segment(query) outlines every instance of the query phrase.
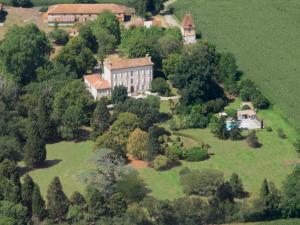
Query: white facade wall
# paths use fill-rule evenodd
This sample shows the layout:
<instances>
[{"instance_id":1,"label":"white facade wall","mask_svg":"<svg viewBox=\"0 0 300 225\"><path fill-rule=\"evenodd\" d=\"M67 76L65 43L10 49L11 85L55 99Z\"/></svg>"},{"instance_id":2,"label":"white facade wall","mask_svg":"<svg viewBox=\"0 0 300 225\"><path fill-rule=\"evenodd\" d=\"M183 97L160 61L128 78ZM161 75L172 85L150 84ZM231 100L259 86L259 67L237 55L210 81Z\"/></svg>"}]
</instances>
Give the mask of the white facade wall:
<instances>
[{"instance_id":1,"label":"white facade wall","mask_svg":"<svg viewBox=\"0 0 300 225\"><path fill-rule=\"evenodd\" d=\"M135 94L142 93L149 90L150 88L151 82L153 78L153 66L149 66L138 67L132 68L122 69L109 71L109 69L104 69L104 70L108 75L110 71L111 73L111 84L112 90L115 86L119 86L121 85L127 87L127 90L129 94ZM110 76L105 74L104 74L104 80L105 78ZM110 80L109 77L108 80Z\"/></svg>"}]
</instances>

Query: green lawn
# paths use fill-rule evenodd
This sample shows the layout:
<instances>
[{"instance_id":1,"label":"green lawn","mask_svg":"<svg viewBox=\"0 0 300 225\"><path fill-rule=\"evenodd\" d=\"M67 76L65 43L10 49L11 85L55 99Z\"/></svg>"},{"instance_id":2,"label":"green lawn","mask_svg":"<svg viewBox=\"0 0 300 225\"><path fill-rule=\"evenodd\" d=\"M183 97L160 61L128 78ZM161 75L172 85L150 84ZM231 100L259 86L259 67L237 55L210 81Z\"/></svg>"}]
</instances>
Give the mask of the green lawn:
<instances>
[{"instance_id":1,"label":"green lawn","mask_svg":"<svg viewBox=\"0 0 300 225\"><path fill-rule=\"evenodd\" d=\"M223 141L218 139L212 135L209 129L186 129L175 133L175 135L180 135L185 137L184 142L199 142L203 141L211 146L210 153L214 154L210 159L202 162L182 162L182 166L174 168L168 171L158 172L150 168L142 169L139 171L141 176L152 191L151 194L156 197L162 199L173 199L183 195L178 173L182 167L186 166L193 169L212 168L223 171L226 177L230 176L232 172L237 172L242 178L244 183L245 189L251 193L251 197L257 196L263 179L266 178L273 182L280 188L286 175L292 170L292 165L288 165L288 160L295 160L297 157L294 149L292 143L297 132L290 126L272 109L259 112L260 118L264 119L265 123L273 128L273 132L262 131L258 132L259 139L263 145L260 149L251 149L245 141ZM284 131L287 135L287 139L280 139L277 135L276 129L279 127L284 128ZM162 110L167 112L167 106L163 101L162 106ZM228 107L237 106L236 102Z\"/></svg>"},{"instance_id":2,"label":"green lawn","mask_svg":"<svg viewBox=\"0 0 300 225\"><path fill-rule=\"evenodd\" d=\"M245 223L241 223L227 224L230 225L300 225L300 219L288 219L286 220L278 220L262 222Z\"/></svg>"},{"instance_id":3,"label":"green lawn","mask_svg":"<svg viewBox=\"0 0 300 225\"><path fill-rule=\"evenodd\" d=\"M84 193L85 189L85 185L79 181L78 176L81 172L88 170L90 165L89 160L92 156L93 143L89 141L76 143L74 142L60 142L55 144L51 144L47 145L47 160L49 160L55 164L47 168L39 169L34 170L29 173L32 177L34 181L38 183L41 189L42 194L46 196L47 187L52 180L54 176L58 176L60 179L65 192L69 197L74 191L78 191Z\"/></svg>"},{"instance_id":4,"label":"green lawn","mask_svg":"<svg viewBox=\"0 0 300 225\"><path fill-rule=\"evenodd\" d=\"M174 7L176 16L181 19L186 12L191 12L198 28L202 33L204 38L215 44L219 50L223 50L233 52L237 59L237 62L241 70L245 72L245 76L253 79L266 96L277 106L280 113L300 130L300 97L299 93L300 79L300 43L299 39L300 31L300 0L253 0L249 1L245 0L177 0L172 6Z\"/></svg>"}]
</instances>

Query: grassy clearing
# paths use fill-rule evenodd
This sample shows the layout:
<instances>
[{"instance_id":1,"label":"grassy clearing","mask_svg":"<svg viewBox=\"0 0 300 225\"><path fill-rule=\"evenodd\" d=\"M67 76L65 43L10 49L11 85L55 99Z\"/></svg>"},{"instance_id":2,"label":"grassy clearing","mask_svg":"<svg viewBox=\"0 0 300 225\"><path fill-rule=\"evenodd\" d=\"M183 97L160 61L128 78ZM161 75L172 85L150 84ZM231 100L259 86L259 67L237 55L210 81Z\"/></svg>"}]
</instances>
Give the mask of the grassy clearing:
<instances>
[{"instance_id":1,"label":"grassy clearing","mask_svg":"<svg viewBox=\"0 0 300 225\"><path fill-rule=\"evenodd\" d=\"M59 176L65 193L69 196L75 191L80 191L78 192L84 193L85 189L85 185L79 181L78 175L82 172L88 170L90 165L89 160L92 156L93 143L89 141L77 143L73 142L60 142L55 144L51 144L47 145L47 157L48 163L53 165L46 168L33 170L34 171L29 172L30 176L38 183L41 189L42 194L46 197L47 188L49 184L52 180L54 176Z\"/></svg>"},{"instance_id":2,"label":"grassy clearing","mask_svg":"<svg viewBox=\"0 0 300 225\"><path fill-rule=\"evenodd\" d=\"M46 23L43 22L43 18L41 13L39 13L39 8L23 8L5 7L5 9L8 13L5 22L4 20L4 24L0 29L0 40L4 38L4 36L8 29L14 25L23 26L32 23L36 24L40 29L46 32L53 28L48 27Z\"/></svg>"},{"instance_id":3,"label":"grassy clearing","mask_svg":"<svg viewBox=\"0 0 300 225\"><path fill-rule=\"evenodd\" d=\"M203 142L211 145L210 153L213 154L210 159L202 162L182 162L181 166L162 172L158 172L150 168L146 168L139 171L141 176L152 191L151 194L156 197L162 199L172 199L183 196L182 190L179 179L179 171L185 166L194 169L212 168L220 170L224 172L225 177L229 177L232 172L237 172L242 178L244 183L245 189L251 193L251 198L257 196L263 179L266 178L274 183L281 188L282 182L293 167L288 162L297 158L296 154L292 145L292 140L296 135L296 131L285 122L273 109L268 110L259 112L259 116L264 119L267 125L273 128L274 132L260 131L257 134L263 146L258 149L253 149L249 147L245 141L240 141L236 142L230 141L222 141L213 136L209 129L189 129L181 130L174 134L184 137L182 140L188 145ZM276 131L280 127L285 127L285 132L288 138L283 140L279 138ZM161 110L166 112L168 105L162 101ZM228 107L234 107L239 104L235 102ZM168 125L162 124L166 127Z\"/></svg>"},{"instance_id":4,"label":"grassy clearing","mask_svg":"<svg viewBox=\"0 0 300 225\"><path fill-rule=\"evenodd\" d=\"M299 93L300 77L300 66L299 62L300 54L300 44L299 40L300 30L300 0L250 0L252 1L238 0L215 1L207 0L177 0L172 6L174 7L176 16L181 19L186 12L191 12L198 28L202 33L204 38L215 44L219 49L227 51L233 52L237 59L237 63L244 72L247 77L253 79L266 96L277 106L276 110L280 112L286 119L298 129L300 129L300 97Z\"/></svg>"}]
</instances>

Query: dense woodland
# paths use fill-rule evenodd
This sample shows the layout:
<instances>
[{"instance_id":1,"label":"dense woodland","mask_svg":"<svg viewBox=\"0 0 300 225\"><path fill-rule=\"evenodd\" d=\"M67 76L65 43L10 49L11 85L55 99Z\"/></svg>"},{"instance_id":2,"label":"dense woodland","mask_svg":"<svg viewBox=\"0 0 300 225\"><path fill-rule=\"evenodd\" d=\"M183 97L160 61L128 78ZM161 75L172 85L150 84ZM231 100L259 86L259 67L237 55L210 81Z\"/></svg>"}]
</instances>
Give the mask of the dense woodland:
<instances>
[{"instance_id":1,"label":"dense woodland","mask_svg":"<svg viewBox=\"0 0 300 225\"><path fill-rule=\"evenodd\" d=\"M246 199L249 194L243 187L242 179L235 172L227 181L221 171L213 170L192 170L185 168L180 171L180 177L185 197L171 201L156 199L147 195L149 191L136 171L126 166L128 161L127 154L146 161L157 170L166 170L179 164L181 160L200 161L208 159L207 144L190 149L184 149L180 139L171 139L170 132L159 126L159 122L169 120L172 131L181 128L210 128L217 138L236 140L244 138L239 129L226 130L224 119L214 115L224 110L224 106L228 104L230 95L239 96L244 100L251 100L256 108L264 109L269 106L268 100L261 94L252 81L242 78L232 54L217 51L216 47L201 39L196 45L183 46L180 30L174 28L164 29L157 27L148 28L138 27L127 30L119 24L113 14L105 11L94 21L80 27L79 36L69 39L67 33L57 28L46 35L33 24L22 27L15 26L8 31L0 45L0 204L0 224L11 225L38 224L88 224L185 225L216 224L234 221L247 221L268 220L280 218L300 217L300 168L296 166L292 173L287 177L281 190L268 180L264 180L259 197L251 204L237 199ZM101 63L106 56L116 51L127 57L142 57L149 53L155 63L155 78L152 83L151 90L166 96L173 95L172 88L176 88L181 96L178 103L171 102L171 114L159 113L160 102L158 98L153 96L142 99L127 98L126 88L119 86L113 90L112 97L94 101L86 89L82 80L83 75L92 71L97 62ZM54 177L48 189L47 196L43 198L37 184L18 166L18 162L24 161L27 171L42 167L47 159L46 144L66 140L83 140L90 139L95 141L93 162L96 168L84 174L84 180L87 185L86 193L75 192L69 199L64 192L58 176ZM246 138L250 145L257 148L259 144L254 132ZM53 49L53 44L65 45L55 58L50 59ZM115 106L112 111L106 107L112 102ZM172 116L180 116L180 125ZM295 145L299 151L299 143Z\"/></svg>"}]
</instances>

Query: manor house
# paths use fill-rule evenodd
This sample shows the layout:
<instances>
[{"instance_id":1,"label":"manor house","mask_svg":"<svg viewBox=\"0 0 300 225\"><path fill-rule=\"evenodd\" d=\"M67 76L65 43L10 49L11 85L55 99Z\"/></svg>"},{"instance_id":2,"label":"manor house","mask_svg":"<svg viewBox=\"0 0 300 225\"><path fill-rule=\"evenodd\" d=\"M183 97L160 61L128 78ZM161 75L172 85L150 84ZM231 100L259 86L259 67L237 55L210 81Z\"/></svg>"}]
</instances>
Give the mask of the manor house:
<instances>
[{"instance_id":1,"label":"manor house","mask_svg":"<svg viewBox=\"0 0 300 225\"><path fill-rule=\"evenodd\" d=\"M125 58L121 58L115 55L111 55L104 61L103 68L103 75L97 74L88 75L84 76L84 81L86 86L88 90L92 95L94 99L98 99L104 96L110 96L113 89L117 86L125 86L129 95L135 95L144 93L150 89L151 82L153 78L153 63L150 56L146 55L145 57L139 58L129 59Z\"/></svg>"},{"instance_id":2,"label":"manor house","mask_svg":"<svg viewBox=\"0 0 300 225\"><path fill-rule=\"evenodd\" d=\"M116 16L119 21L123 22L127 16L129 17L134 15L134 10L125 6L116 4L58 4L50 7L49 8L46 14L46 21L48 24L48 26L53 26L57 24L59 26L64 26L73 25L76 23L83 23L91 20L95 20L100 13L104 11L110 11Z\"/></svg>"}]
</instances>

